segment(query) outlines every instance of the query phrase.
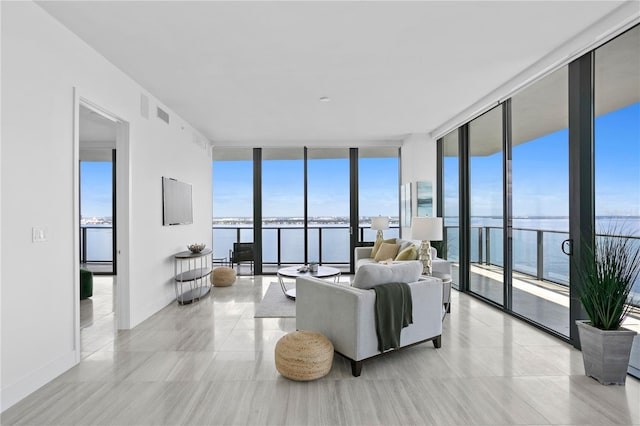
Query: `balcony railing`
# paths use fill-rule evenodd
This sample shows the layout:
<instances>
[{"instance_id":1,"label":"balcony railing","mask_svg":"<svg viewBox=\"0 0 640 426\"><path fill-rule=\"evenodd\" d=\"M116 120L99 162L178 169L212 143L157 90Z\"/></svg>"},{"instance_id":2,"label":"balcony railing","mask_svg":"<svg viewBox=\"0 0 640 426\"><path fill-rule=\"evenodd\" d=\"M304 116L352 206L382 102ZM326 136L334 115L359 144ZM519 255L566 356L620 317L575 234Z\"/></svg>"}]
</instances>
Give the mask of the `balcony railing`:
<instances>
[{"instance_id":1,"label":"balcony railing","mask_svg":"<svg viewBox=\"0 0 640 426\"><path fill-rule=\"evenodd\" d=\"M513 270L528 275L537 279L549 281L565 286L569 286L569 257L561 251L562 242L570 237L567 231L546 230L525 228L512 228L512 244ZM471 227L471 263L499 266L503 268L503 228L492 226ZM458 261L458 226L445 226L444 231L445 251L449 260ZM632 236L616 235L615 238L629 238L640 244L640 237ZM597 234L596 237L603 238L604 234Z\"/></svg>"},{"instance_id":2,"label":"balcony railing","mask_svg":"<svg viewBox=\"0 0 640 426\"><path fill-rule=\"evenodd\" d=\"M80 231L80 263L108 263L113 261L113 248L112 226L81 226Z\"/></svg>"},{"instance_id":3,"label":"balcony railing","mask_svg":"<svg viewBox=\"0 0 640 426\"><path fill-rule=\"evenodd\" d=\"M350 227L345 225L319 226L309 225L308 229L308 242L307 261L316 261L322 264L349 265L350 261ZM305 263L304 226L284 226L274 227L263 227L262 242L263 256L263 265L297 264ZM245 227L239 226L212 226L212 235L214 257L218 258L227 256L232 247L234 242L253 242L253 229L250 225ZM360 226L358 230L359 236L359 241L375 241L376 231L367 226ZM392 225L388 230L384 231L386 238L399 237L399 227Z\"/></svg>"},{"instance_id":4,"label":"balcony railing","mask_svg":"<svg viewBox=\"0 0 640 426\"><path fill-rule=\"evenodd\" d=\"M570 236L568 232L525 228L512 228L513 270L541 280L549 281L565 286L569 286L569 257L561 251L561 243ZM308 233L309 248L307 261L340 265L348 265L350 260L349 225L335 225L333 226L308 226ZM304 263L304 226L299 226L263 227L263 264L271 265ZM502 227L482 226L471 228L471 259L472 263L503 267ZM112 226L81 226L81 263L99 262L112 262L113 257L112 244ZM212 231L214 257L221 258L227 257L235 242L249 242L253 240L253 228L237 226L213 226ZM444 252L449 260L454 262L458 261L458 226L444 226ZM359 241L375 241L376 232L368 226L358 227ZM386 238L399 237L399 227L393 226L384 232ZM630 238L640 244L640 236L615 236L621 238ZM605 236L598 233L597 237Z\"/></svg>"}]
</instances>

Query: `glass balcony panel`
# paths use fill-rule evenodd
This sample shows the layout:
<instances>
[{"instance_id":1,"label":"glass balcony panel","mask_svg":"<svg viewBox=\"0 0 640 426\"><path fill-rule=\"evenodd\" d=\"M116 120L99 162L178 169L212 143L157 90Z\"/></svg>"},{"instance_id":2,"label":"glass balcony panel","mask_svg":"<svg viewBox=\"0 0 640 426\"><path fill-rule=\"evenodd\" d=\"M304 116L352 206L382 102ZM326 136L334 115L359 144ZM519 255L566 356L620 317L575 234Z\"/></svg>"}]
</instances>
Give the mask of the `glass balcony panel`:
<instances>
[{"instance_id":1,"label":"glass balcony panel","mask_svg":"<svg viewBox=\"0 0 640 426\"><path fill-rule=\"evenodd\" d=\"M313 261L318 262L320 259L320 255L319 246L320 240L319 236L320 232L320 229L316 227L308 227L308 257L309 261Z\"/></svg>"},{"instance_id":2,"label":"glass balcony panel","mask_svg":"<svg viewBox=\"0 0 640 426\"><path fill-rule=\"evenodd\" d=\"M237 228L222 228L214 226L212 230L213 252L213 258L228 258L229 254L233 247L233 243L236 242L237 234Z\"/></svg>"},{"instance_id":3,"label":"glass balcony panel","mask_svg":"<svg viewBox=\"0 0 640 426\"><path fill-rule=\"evenodd\" d=\"M561 248L563 241L569 238L569 233L549 232L543 232L543 262L544 266L543 271L543 279L546 280L568 286L569 284L569 272L570 266L569 262L570 258L563 253Z\"/></svg>"},{"instance_id":4,"label":"glass balcony panel","mask_svg":"<svg viewBox=\"0 0 640 426\"><path fill-rule=\"evenodd\" d=\"M87 227L86 232L86 262L111 262L113 259L113 233L111 227Z\"/></svg>"},{"instance_id":5,"label":"glass balcony panel","mask_svg":"<svg viewBox=\"0 0 640 426\"><path fill-rule=\"evenodd\" d=\"M489 237L489 264L504 267L503 250L503 228L498 228L492 227L487 229Z\"/></svg>"},{"instance_id":6,"label":"glass balcony panel","mask_svg":"<svg viewBox=\"0 0 640 426\"><path fill-rule=\"evenodd\" d=\"M348 227L326 227L322 229L322 263L350 263L350 233Z\"/></svg>"},{"instance_id":7,"label":"glass balcony panel","mask_svg":"<svg viewBox=\"0 0 640 426\"><path fill-rule=\"evenodd\" d=\"M278 228L270 227L268 228L263 228L262 233L262 259L263 263L270 263L274 264L278 262Z\"/></svg>"},{"instance_id":8,"label":"glass balcony panel","mask_svg":"<svg viewBox=\"0 0 640 426\"><path fill-rule=\"evenodd\" d=\"M281 263L286 264L302 264L305 262L304 257L305 250L304 249L304 227L296 227L294 228L282 228L281 233L281 244L280 248L281 252ZM263 246L264 248L264 241Z\"/></svg>"}]
</instances>

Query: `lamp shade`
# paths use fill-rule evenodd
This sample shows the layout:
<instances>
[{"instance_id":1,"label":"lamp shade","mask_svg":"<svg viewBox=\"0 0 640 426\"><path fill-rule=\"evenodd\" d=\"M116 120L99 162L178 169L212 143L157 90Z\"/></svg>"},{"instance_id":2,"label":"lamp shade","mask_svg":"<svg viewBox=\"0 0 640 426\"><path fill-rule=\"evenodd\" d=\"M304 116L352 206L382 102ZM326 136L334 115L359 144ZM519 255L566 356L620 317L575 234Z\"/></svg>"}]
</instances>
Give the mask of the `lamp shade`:
<instances>
[{"instance_id":1,"label":"lamp shade","mask_svg":"<svg viewBox=\"0 0 640 426\"><path fill-rule=\"evenodd\" d=\"M416 240L435 241L441 241L443 238L443 222L441 217L413 217L412 221L411 230L412 238Z\"/></svg>"},{"instance_id":2,"label":"lamp shade","mask_svg":"<svg viewBox=\"0 0 640 426\"><path fill-rule=\"evenodd\" d=\"M389 229L389 217L377 216L379 217L372 217L371 220L371 229L378 230L382 230Z\"/></svg>"}]
</instances>

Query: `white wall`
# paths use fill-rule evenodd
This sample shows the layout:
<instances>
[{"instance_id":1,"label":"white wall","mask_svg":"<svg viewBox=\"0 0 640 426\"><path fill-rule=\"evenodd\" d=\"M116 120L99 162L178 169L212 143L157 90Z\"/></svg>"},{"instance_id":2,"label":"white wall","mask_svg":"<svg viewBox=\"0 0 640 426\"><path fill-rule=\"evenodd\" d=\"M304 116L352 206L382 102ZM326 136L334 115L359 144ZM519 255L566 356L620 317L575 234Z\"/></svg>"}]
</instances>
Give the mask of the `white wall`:
<instances>
[{"instance_id":1,"label":"white wall","mask_svg":"<svg viewBox=\"0 0 640 426\"><path fill-rule=\"evenodd\" d=\"M412 134L405 138L402 144L402 150L401 169L402 180L401 184L412 183L412 215L416 216L417 208L417 181L431 181L433 185L433 210L435 215L437 204L436 196L437 192L437 181L436 158L437 152L435 140L426 133L422 134ZM410 238L410 228L402 227L402 233L403 237Z\"/></svg>"},{"instance_id":2,"label":"white wall","mask_svg":"<svg viewBox=\"0 0 640 426\"><path fill-rule=\"evenodd\" d=\"M170 126L155 118L156 99L32 2L2 2L2 86L1 205L1 312L1 411L6 409L76 363L74 293L75 271L74 230L77 226L74 219L74 86L81 96L115 114L130 124L130 212L130 268L129 279L131 327L136 325L172 301L174 297L172 253L185 249L187 242L211 242L211 158L205 142L192 128L165 106L171 117ZM170 176L194 185L194 225L162 227L161 176ZM31 230L34 226L48 228L48 242L31 243ZM140 93L150 96L150 119L140 116Z\"/></svg>"}]
</instances>

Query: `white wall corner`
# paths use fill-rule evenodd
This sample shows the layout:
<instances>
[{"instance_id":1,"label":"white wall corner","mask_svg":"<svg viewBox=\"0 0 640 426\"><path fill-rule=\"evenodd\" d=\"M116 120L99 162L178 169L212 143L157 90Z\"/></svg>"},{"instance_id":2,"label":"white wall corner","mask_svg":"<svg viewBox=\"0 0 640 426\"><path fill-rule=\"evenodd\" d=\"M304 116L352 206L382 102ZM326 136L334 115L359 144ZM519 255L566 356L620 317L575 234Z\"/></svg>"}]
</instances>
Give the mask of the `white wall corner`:
<instances>
[{"instance_id":1,"label":"white wall corner","mask_svg":"<svg viewBox=\"0 0 640 426\"><path fill-rule=\"evenodd\" d=\"M417 210L417 187L416 182L421 181L428 181L432 182L433 188L433 205L434 215L437 208L437 201L436 197L437 191L437 168L436 157L437 153L436 142L428 133L415 133L406 137L402 142L401 161L402 175L401 184L412 183L412 212L413 216ZM410 228L402 228L402 235L410 235Z\"/></svg>"},{"instance_id":2,"label":"white wall corner","mask_svg":"<svg viewBox=\"0 0 640 426\"><path fill-rule=\"evenodd\" d=\"M3 383L3 387L0 391L0 412L2 412L18 402L36 390L40 388L78 363L75 351L71 351L62 355L43 366L30 372L15 382L7 385Z\"/></svg>"}]
</instances>

